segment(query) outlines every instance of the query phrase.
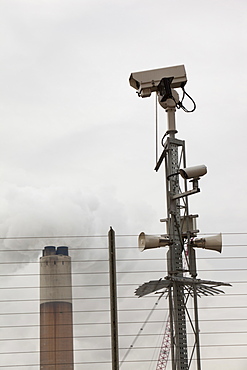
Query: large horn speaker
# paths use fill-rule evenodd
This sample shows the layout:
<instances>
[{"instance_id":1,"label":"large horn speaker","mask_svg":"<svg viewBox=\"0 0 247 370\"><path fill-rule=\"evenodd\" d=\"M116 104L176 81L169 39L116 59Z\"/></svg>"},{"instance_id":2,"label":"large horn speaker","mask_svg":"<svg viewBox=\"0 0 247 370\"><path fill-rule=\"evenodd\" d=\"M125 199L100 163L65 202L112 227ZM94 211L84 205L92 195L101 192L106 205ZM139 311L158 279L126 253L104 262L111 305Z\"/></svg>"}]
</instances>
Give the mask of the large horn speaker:
<instances>
[{"instance_id":1,"label":"large horn speaker","mask_svg":"<svg viewBox=\"0 0 247 370\"><path fill-rule=\"evenodd\" d=\"M141 252L142 251L149 249L158 248L162 246L166 246L170 244L169 237L166 235L162 236L158 235L148 235L143 232L139 234L138 241L138 246Z\"/></svg>"},{"instance_id":2,"label":"large horn speaker","mask_svg":"<svg viewBox=\"0 0 247 370\"><path fill-rule=\"evenodd\" d=\"M210 250L214 250L220 253L221 253L222 249L222 235L221 233L213 236L202 238L196 238L194 239L192 244L194 247L207 249Z\"/></svg>"}]
</instances>

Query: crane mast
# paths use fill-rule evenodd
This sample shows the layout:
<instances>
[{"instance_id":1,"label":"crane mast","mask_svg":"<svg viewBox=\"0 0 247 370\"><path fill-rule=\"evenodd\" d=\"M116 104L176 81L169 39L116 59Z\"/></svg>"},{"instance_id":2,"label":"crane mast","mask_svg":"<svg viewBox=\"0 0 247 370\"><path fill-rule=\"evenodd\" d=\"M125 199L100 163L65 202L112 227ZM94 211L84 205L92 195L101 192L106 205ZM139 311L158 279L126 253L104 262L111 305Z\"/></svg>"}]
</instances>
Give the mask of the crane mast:
<instances>
[{"instance_id":1,"label":"crane mast","mask_svg":"<svg viewBox=\"0 0 247 370\"><path fill-rule=\"evenodd\" d=\"M165 332L163 338L159 355L158 362L156 368L156 370L165 370L167 366L170 350L171 345L170 330L170 320L169 316L166 323Z\"/></svg>"}]
</instances>

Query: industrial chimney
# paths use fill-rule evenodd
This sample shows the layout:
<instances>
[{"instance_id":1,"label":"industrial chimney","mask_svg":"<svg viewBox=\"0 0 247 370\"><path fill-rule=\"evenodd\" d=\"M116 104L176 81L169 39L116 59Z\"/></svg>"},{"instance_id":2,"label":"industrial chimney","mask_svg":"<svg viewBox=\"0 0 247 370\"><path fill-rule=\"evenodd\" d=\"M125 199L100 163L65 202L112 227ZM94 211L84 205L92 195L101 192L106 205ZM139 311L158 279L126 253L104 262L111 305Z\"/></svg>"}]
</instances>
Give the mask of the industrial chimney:
<instances>
[{"instance_id":1,"label":"industrial chimney","mask_svg":"<svg viewBox=\"0 0 247 370\"><path fill-rule=\"evenodd\" d=\"M40 370L74 370L73 359L73 332L72 309L72 295L71 272L71 259L68 255L68 247L60 247L48 246L43 249L43 255L40 259Z\"/></svg>"}]
</instances>

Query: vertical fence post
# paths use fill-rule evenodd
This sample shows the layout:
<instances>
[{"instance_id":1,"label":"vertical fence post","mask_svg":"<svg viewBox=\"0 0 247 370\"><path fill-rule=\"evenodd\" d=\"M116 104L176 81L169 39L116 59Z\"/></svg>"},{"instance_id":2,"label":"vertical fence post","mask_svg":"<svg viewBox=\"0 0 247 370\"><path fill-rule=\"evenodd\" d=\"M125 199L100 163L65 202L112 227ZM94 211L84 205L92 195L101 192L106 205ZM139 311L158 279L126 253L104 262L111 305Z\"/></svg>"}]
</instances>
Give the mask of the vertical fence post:
<instances>
[{"instance_id":1,"label":"vertical fence post","mask_svg":"<svg viewBox=\"0 0 247 370\"><path fill-rule=\"evenodd\" d=\"M118 337L118 325L117 302L117 287L116 268L115 245L115 232L111 226L108 233L109 253L109 269L110 291L110 295L111 317L111 340L112 362L112 370L119 370L119 360Z\"/></svg>"}]
</instances>

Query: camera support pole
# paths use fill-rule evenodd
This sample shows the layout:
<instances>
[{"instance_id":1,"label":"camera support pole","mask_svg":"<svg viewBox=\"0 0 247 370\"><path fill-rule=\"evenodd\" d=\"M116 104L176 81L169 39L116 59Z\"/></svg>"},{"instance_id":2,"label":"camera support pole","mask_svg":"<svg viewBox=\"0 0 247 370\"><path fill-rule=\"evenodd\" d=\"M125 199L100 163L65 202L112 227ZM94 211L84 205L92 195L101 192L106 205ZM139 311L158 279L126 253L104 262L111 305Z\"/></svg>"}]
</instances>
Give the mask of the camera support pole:
<instances>
[{"instance_id":1,"label":"camera support pole","mask_svg":"<svg viewBox=\"0 0 247 370\"><path fill-rule=\"evenodd\" d=\"M164 157L165 161L166 177L167 207L168 224L167 227L171 242L167 256L168 272L168 276L173 277L183 277L183 262L182 258L183 248L183 241L181 232L180 200L173 197L180 192L178 172L179 168L179 146L184 153L184 142L179 140L175 139L176 129L175 118L176 104L173 99L167 99L164 107L167 113L167 117L168 129L167 134L169 135L164 146ZM184 285L174 280L171 289L169 289L169 307L171 324L172 370L188 370L187 336L186 333L186 314L184 289Z\"/></svg>"}]
</instances>

